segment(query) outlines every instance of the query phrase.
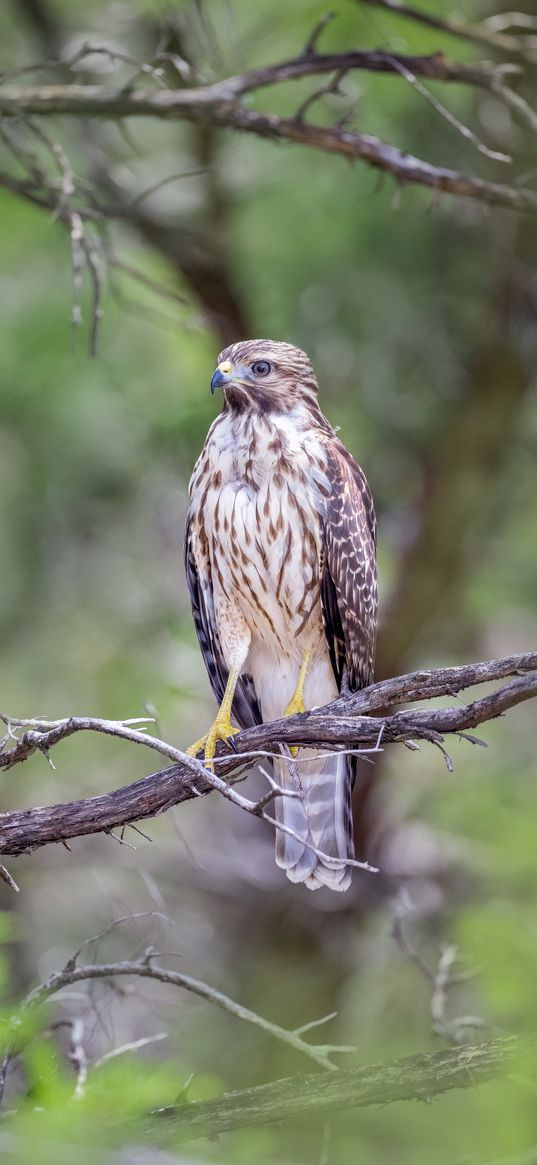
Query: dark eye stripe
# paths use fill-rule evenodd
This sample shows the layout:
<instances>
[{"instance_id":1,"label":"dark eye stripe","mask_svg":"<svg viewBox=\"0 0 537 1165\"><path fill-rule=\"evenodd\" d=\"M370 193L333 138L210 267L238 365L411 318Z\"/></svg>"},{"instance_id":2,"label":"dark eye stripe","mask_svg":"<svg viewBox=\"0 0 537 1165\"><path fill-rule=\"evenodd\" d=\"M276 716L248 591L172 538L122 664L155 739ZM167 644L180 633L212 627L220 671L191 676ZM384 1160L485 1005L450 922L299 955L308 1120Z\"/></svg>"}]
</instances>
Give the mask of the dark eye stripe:
<instances>
[{"instance_id":1,"label":"dark eye stripe","mask_svg":"<svg viewBox=\"0 0 537 1165\"><path fill-rule=\"evenodd\" d=\"M257 361L251 364L251 369L255 375L263 377L269 374L271 370L271 364L267 361Z\"/></svg>"}]
</instances>

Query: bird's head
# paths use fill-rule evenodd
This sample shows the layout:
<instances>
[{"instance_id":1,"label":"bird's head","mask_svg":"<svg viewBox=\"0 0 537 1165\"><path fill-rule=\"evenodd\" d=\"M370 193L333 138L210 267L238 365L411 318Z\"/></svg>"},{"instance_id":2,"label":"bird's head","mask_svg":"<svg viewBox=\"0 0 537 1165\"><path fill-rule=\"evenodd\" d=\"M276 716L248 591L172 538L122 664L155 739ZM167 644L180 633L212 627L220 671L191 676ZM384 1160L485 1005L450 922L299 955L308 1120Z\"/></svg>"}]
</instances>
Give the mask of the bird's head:
<instances>
[{"instance_id":1,"label":"bird's head","mask_svg":"<svg viewBox=\"0 0 537 1165\"><path fill-rule=\"evenodd\" d=\"M300 405L317 409L318 386L311 363L305 352L290 344L264 339L233 343L219 354L217 366L211 381L211 392L222 387L228 406L237 411L257 410L264 413L273 412L281 413L290 411Z\"/></svg>"}]
</instances>

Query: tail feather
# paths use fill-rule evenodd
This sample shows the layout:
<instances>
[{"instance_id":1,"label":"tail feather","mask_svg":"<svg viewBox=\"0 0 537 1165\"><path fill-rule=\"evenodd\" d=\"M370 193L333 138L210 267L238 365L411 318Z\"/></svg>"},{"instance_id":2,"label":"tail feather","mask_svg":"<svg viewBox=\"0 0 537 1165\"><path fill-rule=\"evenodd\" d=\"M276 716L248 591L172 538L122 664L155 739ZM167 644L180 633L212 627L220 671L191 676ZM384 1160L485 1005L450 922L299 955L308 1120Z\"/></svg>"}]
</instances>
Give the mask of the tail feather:
<instances>
[{"instance_id":1,"label":"tail feather","mask_svg":"<svg viewBox=\"0 0 537 1165\"><path fill-rule=\"evenodd\" d=\"M300 749L300 760L309 760L299 768L291 763L281 760L274 761L276 779L282 789L301 793L300 798L280 796L274 799L276 822L293 831L293 836L276 827L276 861L292 882L304 882L309 889L317 889L324 885L336 891L345 891L351 883L352 870L346 859L354 857L351 804L352 781L349 757L328 756L310 750ZM322 857L314 851L321 851Z\"/></svg>"},{"instance_id":2,"label":"tail feather","mask_svg":"<svg viewBox=\"0 0 537 1165\"><path fill-rule=\"evenodd\" d=\"M311 873L317 862L317 857L311 848L305 845L309 838L308 817L301 782L297 774L296 766L290 765L285 761L274 760L274 775L280 787L287 792L298 793L300 796L277 796L274 801L276 822L275 855L276 863L285 870L289 879L294 882L304 881ZM278 828L278 824L285 828ZM292 833L285 832L292 829Z\"/></svg>"}]
</instances>

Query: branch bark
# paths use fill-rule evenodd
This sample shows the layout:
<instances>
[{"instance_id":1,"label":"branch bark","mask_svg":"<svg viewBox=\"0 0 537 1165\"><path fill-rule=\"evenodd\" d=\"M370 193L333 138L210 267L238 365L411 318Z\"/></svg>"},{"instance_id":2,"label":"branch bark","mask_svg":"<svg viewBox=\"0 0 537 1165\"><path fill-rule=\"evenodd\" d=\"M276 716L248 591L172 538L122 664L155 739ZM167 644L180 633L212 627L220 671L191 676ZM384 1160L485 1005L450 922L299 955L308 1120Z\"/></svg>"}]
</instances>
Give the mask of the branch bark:
<instances>
[{"instance_id":1,"label":"branch bark","mask_svg":"<svg viewBox=\"0 0 537 1165\"><path fill-rule=\"evenodd\" d=\"M465 735L466 731L503 714L510 708L537 695L537 652L457 667L415 672L378 683L360 692L346 694L325 707L243 731L234 738L235 752L220 743L216 758L219 776L213 776L196 760L165 743L116 722L71 718L50 725L36 720L20 739L12 740L16 720L3 716L9 727L0 754L0 768L11 768L39 750L44 753L75 732L97 731L130 739L174 758L177 762L125 787L92 798L0 814L0 853L16 855L55 841L106 831L163 813L175 805L207 793L216 787L241 807L273 823L262 803L252 804L229 787L235 777L264 755L281 751L281 745L312 745L323 748L359 747L373 749L386 743L399 742L415 747L416 740L426 740L442 748L445 734ZM481 683L497 680L514 674L518 678L471 703L436 709L405 710L382 716L370 715L379 709L449 695Z\"/></svg>"},{"instance_id":2,"label":"branch bark","mask_svg":"<svg viewBox=\"0 0 537 1165\"><path fill-rule=\"evenodd\" d=\"M507 1037L454 1049L330 1073L288 1078L246 1090L226 1094L214 1100L167 1107L155 1114L173 1123L173 1135L185 1140L200 1136L212 1136L243 1127L273 1124L293 1118L322 1116L332 1112L373 1105L384 1105L403 1100L427 1100L455 1089L466 1089L512 1073L534 1077L537 1064L537 1036ZM159 1133L158 1124L152 1127Z\"/></svg>"},{"instance_id":3,"label":"branch bark","mask_svg":"<svg viewBox=\"0 0 537 1165\"><path fill-rule=\"evenodd\" d=\"M310 51L284 62L247 71L210 84L191 89L143 90L122 89L115 91L115 98L122 96L127 101L136 94L150 115L160 108L159 116L174 116L174 109L201 102L212 105L236 100L250 92L284 82L329 73L356 70L378 73L399 73L401 66L415 75L443 82L462 83L482 88L488 88L509 74L518 74L518 66L496 64L487 62L470 65L450 60L442 51L424 55L410 55L376 50L354 51L325 54ZM74 99L83 100L83 93L93 87L64 85L28 89L28 95L44 92L44 102L68 100L71 92ZM35 63L0 75L9 81L15 74L22 75L28 71L33 72L44 66ZM65 69L71 63L68 59L56 63ZM152 98L158 95L162 99L155 107ZM26 112L45 112L42 108ZM66 112L62 108L55 112ZM87 112L79 108L76 112Z\"/></svg>"},{"instance_id":4,"label":"branch bark","mask_svg":"<svg viewBox=\"0 0 537 1165\"><path fill-rule=\"evenodd\" d=\"M246 107L240 100L243 95L280 80L337 69L341 72L367 65L350 61L381 59L382 71L399 73L401 64L414 75L436 76L440 80L463 80L496 93L501 100L502 70L480 67L465 70L464 66L452 65L440 54L426 58L402 58L386 54L354 54L316 55L193 89L155 91L82 85L8 86L0 87L0 113L7 117L35 114L45 116L61 114L114 119L143 116L227 128L261 137L300 144L355 160L361 160L392 175L397 181L413 183L519 212L537 213L537 194L531 190L488 181L447 168L435 166L404 152L374 136L350 131L342 126L328 127L313 124L298 116L285 118ZM428 61L428 73L419 67L419 61ZM430 62L436 62L435 73Z\"/></svg>"}]
</instances>

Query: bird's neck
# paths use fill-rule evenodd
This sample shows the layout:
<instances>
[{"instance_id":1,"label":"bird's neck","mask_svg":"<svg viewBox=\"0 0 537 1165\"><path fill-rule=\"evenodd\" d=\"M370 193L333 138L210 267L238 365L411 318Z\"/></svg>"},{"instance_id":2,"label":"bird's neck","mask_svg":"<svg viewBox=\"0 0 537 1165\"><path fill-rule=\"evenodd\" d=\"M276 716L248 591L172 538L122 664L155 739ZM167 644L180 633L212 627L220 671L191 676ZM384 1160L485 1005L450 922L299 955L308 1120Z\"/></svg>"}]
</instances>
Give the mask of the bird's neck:
<instances>
[{"instance_id":1,"label":"bird's neck","mask_svg":"<svg viewBox=\"0 0 537 1165\"><path fill-rule=\"evenodd\" d=\"M224 403L223 415L231 429L235 431L239 440L246 434L248 435L257 431L261 434L279 430L287 433L291 428L297 433L305 432L313 429L332 430L321 411L316 397L305 397L291 402L283 407L281 402L273 400L268 406L265 401L261 408L257 400L253 406L245 407L243 398L235 398L227 392Z\"/></svg>"}]
</instances>

